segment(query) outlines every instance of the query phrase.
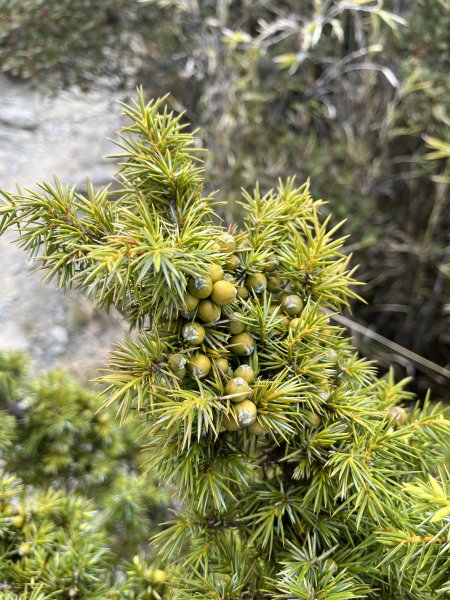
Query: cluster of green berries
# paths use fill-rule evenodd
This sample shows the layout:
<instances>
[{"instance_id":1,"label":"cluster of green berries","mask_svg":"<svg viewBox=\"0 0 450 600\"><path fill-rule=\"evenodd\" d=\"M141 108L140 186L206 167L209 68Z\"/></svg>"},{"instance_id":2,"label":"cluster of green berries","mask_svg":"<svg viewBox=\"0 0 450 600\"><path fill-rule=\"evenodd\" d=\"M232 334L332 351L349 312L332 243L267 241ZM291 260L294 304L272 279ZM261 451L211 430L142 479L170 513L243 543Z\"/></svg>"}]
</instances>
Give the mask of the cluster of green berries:
<instances>
[{"instance_id":1,"label":"cluster of green berries","mask_svg":"<svg viewBox=\"0 0 450 600\"><path fill-rule=\"evenodd\" d=\"M21 531L26 524L27 519L27 515L23 506L20 504L5 502L4 503L0 501L0 515L5 518L4 525L6 528L4 533L4 537L9 538L15 529L17 536L17 544L14 548L18 559L31 553L32 549L32 544L24 538ZM8 534L8 525L11 529Z\"/></svg>"},{"instance_id":2,"label":"cluster of green berries","mask_svg":"<svg viewBox=\"0 0 450 600\"><path fill-rule=\"evenodd\" d=\"M140 597L153 600L160 600L165 594L167 588L168 572L159 568L155 568L147 563L144 557L145 556L135 555L129 569L126 574L133 580L137 579L141 587L140 592Z\"/></svg>"},{"instance_id":3,"label":"cluster of green berries","mask_svg":"<svg viewBox=\"0 0 450 600\"><path fill-rule=\"evenodd\" d=\"M257 420L258 410L252 399L254 392L251 386L258 376L247 362L255 350L256 340L246 327L244 304L267 291L281 296L270 307L271 312L277 311L277 323L283 325L286 331L297 326L304 303L300 296L283 289L283 279L274 273L279 263L275 258L267 261L263 270L246 274L240 266L241 261L236 252L236 242L234 236L225 232L218 240L218 249L229 255L223 266L212 264L205 266L205 273L189 279L178 318L174 321L166 322L166 327L173 332L179 332L183 345L183 349L167 356L167 364L172 374L181 382L187 377L204 381L212 374L218 376L222 384L222 398L228 402L229 410L222 415L221 428L232 432L244 428L256 435L264 434L268 430ZM217 350L208 340L208 330L220 333L225 342L222 350ZM235 278L235 273L238 269L242 275Z\"/></svg>"},{"instance_id":4,"label":"cluster of green berries","mask_svg":"<svg viewBox=\"0 0 450 600\"><path fill-rule=\"evenodd\" d=\"M245 429L254 435L262 435L268 432L268 422L259 411L256 393L264 378L264 371L260 372L257 356L257 342L248 318L253 302L269 301L268 318L275 315L273 320L281 336L286 336L291 329L295 336L302 322L303 300L292 288L287 280L279 274L278 261L275 257L268 258L260 270L249 272L241 262L245 260L245 248L238 249L234 236L225 232L218 240L218 248L229 257L223 261L223 266L216 263L205 265L205 271L202 275L190 278L176 319L165 325L176 337L175 347L179 344L179 349L166 356L166 364L171 374L182 388L199 390L199 396L206 398L210 383L214 394L222 400L224 409L221 415L220 424L222 430L233 432ZM394 426L402 426L408 416L404 408L394 407L390 413ZM332 391L329 383L322 381L317 392L326 403ZM318 427L321 419L319 414L311 413L307 419L311 426ZM338 355L334 349L329 348L326 355L328 361L337 365ZM294 361L292 365L294 372L301 375L303 366ZM334 330L322 329L323 335L332 335ZM325 317L322 307L316 310Z\"/></svg>"}]
</instances>

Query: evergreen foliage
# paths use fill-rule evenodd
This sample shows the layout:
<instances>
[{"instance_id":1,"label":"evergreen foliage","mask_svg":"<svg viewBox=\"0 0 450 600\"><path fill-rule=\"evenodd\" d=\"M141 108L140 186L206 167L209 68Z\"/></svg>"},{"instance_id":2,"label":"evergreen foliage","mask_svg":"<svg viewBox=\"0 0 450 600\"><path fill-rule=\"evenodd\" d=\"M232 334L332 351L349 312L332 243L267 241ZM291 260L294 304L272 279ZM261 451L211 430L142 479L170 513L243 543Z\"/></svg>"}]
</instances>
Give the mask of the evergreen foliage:
<instances>
[{"instance_id":1,"label":"evergreen foliage","mask_svg":"<svg viewBox=\"0 0 450 600\"><path fill-rule=\"evenodd\" d=\"M113 350L107 372L103 376L103 408L114 408L124 424L143 415L148 462L180 496L174 516L154 538L161 559L177 563L170 587L172 598L275 598L339 600L362 598L418 600L444 598L449 592L450 554L450 483L443 457L449 448L450 423L441 408L426 401L411 408L411 395L391 375L380 380L373 365L357 356L342 329L333 325L333 317L357 297L348 258L341 250L344 239L320 217L322 202L311 199L308 183L297 187L292 179L263 194L258 189L243 193L241 223L224 227L216 216L214 195L204 195L202 166L192 136L161 100L146 104L141 93L136 102L123 108L130 122L120 133L119 190L89 190L87 196L58 183L42 185L38 191L2 192L1 230L18 227L18 242L62 287L77 286L101 306L117 306L138 332Z\"/></svg>"},{"instance_id":2,"label":"evergreen foliage","mask_svg":"<svg viewBox=\"0 0 450 600\"><path fill-rule=\"evenodd\" d=\"M165 513L164 507L168 501L167 493L160 488L144 466L145 455L137 441L139 427L137 422L119 427L109 412L97 414L98 400L93 392L79 387L62 372L50 372L31 382L26 378L28 359L20 353L0 353L0 381L9 385L9 393L2 393L0 411L0 597L9 599L86 598L128 598L158 600L164 595L166 572L161 570L149 551L147 539ZM135 558L127 564L134 552Z\"/></svg>"},{"instance_id":3,"label":"evergreen foliage","mask_svg":"<svg viewBox=\"0 0 450 600\"><path fill-rule=\"evenodd\" d=\"M450 232L448 144L449 140L450 6L445 0L387 1L351 1L299 2L295 0L259 1L248 3L182 3L160 0L166 25L148 39L149 55L159 64L158 77L151 77L152 84L175 93L175 106L185 108L190 122L202 128L206 146L212 150L207 162L207 172L228 201L237 197L236 191L258 179L264 192L276 184L277 179L294 173L302 178L311 177L312 195L325 196L337 221L352 215L343 228L351 236L351 247L361 267L360 277L369 284L365 290L369 305L352 304L356 318L393 341L441 365L447 365L450 345L448 299L450 292L448 273ZM391 349L372 343L369 336L360 342L360 349L388 367L395 360L397 371L412 374L416 367L404 356L394 357ZM441 392L448 395L448 380L423 369L424 374L415 378L414 385L423 391L431 385L442 385ZM427 140L431 138L448 152L428 161ZM157 60L158 46L167 48ZM143 74L140 81L151 80Z\"/></svg>"},{"instance_id":4,"label":"evergreen foliage","mask_svg":"<svg viewBox=\"0 0 450 600\"><path fill-rule=\"evenodd\" d=\"M170 90L172 106L185 111L211 152L207 160L209 190L219 186L227 201L237 198L236 190L258 178L263 192L275 185L278 178L294 173L302 178L311 177L314 195L325 195L337 220L352 214L345 227L362 268L360 277L371 284L365 289L370 306L352 305L358 318L391 340L443 366L448 362L449 338L449 217L448 203L449 45L450 9L447 0L418 0L409 3L396 0L340 0L314 1L282 0L242 2L202 0L111 0L71 2L67 0L0 0L0 70L49 86L142 84L153 94ZM367 338L358 341L362 351L388 366L393 360L392 352ZM423 367L423 375L415 378L414 385L420 389L443 384L442 393L448 393L448 381ZM412 373L416 366L405 355L395 359L397 370ZM448 151L428 161L428 143ZM227 203L227 212L233 214L233 203Z\"/></svg>"}]
</instances>

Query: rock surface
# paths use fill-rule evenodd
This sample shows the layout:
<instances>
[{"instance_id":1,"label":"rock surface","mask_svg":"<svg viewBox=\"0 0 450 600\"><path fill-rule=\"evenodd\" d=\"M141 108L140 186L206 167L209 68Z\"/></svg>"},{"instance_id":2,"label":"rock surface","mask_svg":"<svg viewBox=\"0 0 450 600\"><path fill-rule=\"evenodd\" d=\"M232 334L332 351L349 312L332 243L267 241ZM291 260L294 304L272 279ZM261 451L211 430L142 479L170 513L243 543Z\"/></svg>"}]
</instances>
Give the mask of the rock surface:
<instances>
[{"instance_id":1,"label":"rock surface","mask_svg":"<svg viewBox=\"0 0 450 600\"><path fill-rule=\"evenodd\" d=\"M16 181L23 188L34 188L37 182L49 180L56 174L62 182L79 185L82 190L87 175L97 187L109 182L115 168L114 163L103 158L113 152L114 145L106 138L112 138L120 125L120 108L109 93L93 92L88 93L62 92L50 98L23 85L0 78L0 188L13 189ZM28 351L34 359L34 371L38 372L51 367L63 367L83 380L92 379L97 368L104 365L107 352L114 341L124 336L124 325L118 315L101 313L90 303L73 291L64 294L54 283L42 286L42 273L36 272L23 253L13 243L14 236L9 233L0 238L0 349L19 349Z\"/></svg>"}]
</instances>

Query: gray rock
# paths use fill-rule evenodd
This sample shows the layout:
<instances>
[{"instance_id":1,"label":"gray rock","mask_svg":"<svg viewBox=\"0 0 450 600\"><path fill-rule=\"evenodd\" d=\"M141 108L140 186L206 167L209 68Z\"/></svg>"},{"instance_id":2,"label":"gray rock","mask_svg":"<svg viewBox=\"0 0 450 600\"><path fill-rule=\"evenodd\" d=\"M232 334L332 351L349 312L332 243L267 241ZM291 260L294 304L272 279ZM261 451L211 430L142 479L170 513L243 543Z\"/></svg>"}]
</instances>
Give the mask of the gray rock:
<instances>
[{"instance_id":1,"label":"gray rock","mask_svg":"<svg viewBox=\"0 0 450 600\"><path fill-rule=\"evenodd\" d=\"M9 127L16 129L22 129L32 131L37 129L38 125L35 113L27 106L20 102L15 102L8 105L0 105L0 124Z\"/></svg>"},{"instance_id":2,"label":"gray rock","mask_svg":"<svg viewBox=\"0 0 450 600\"><path fill-rule=\"evenodd\" d=\"M1 322L0 329L0 349L7 350L14 350L29 351L29 340L18 324L12 321Z\"/></svg>"},{"instance_id":3,"label":"gray rock","mask_svg":"<svg viewBox=\"0 0 450 600\"><path fill-rule=\"evenodd\" d=\"M64 346L68 343L69 339L69 335L66 329L61 326L56 325L51 327L48 331L48 335L54 344L64 345Z\"/></svg>"},{"instance_id":4,"label":"gray rock","mask_svg":"<svg viewBox=\"0 0 450 600\"><path fill-rule=\"evenodd\" d=\"M0 187L12 190L17 179L22 189L35 187L37 181L51 181L55 172L63 183L77 184L82 192L87 177L91 178L96 186L108 184L115 169L113 161L102 158L116 150L108 138L114 137L120 123L120 108L109 95L110 91L85 94L72 91L62 92L50 97L0 76ZM0 238L0 348L27 350L34 358L34 373L53 367L62 367L86 381L94 376L97 368L104 365L107 353L114 341L123 337L124 329L120 315L101 313L74 291L68 291L66 295L52 283L42 286L42 273L32 271L36 265L30 265L21 251L11 243L15 236L9 233Z\"/></svg>"}]
</instances>

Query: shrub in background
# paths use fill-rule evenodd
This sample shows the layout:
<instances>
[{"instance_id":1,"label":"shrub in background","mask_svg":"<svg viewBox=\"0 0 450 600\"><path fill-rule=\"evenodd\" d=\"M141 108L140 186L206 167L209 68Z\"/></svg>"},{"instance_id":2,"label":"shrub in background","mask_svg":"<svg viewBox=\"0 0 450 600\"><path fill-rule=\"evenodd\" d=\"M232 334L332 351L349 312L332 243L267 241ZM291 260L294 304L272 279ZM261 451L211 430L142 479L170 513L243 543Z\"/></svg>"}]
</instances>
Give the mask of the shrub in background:
<instances>
[{"instance_id":1,"label":"shrub in background","mask_svg":"<svg viewBox=\"0 0 450 600\"><path fill-rule=\"evenodd\" d=\"M150 534L164 515L169 496L145 470L145 455L137 441L139 426L137 420L120 428L109 411L97 415L98 401L92 391L80 388L67 375L56 371L47 373L31 383L26 376L27 359L22 353L0 353L0 466L0 587L3 598L137 598L159 600L164 592L167 575L151 557L147 541Z\"/></svg>"},{"instance_id":2,"label":"shrub in background","mask_svg":"<svg viewBox=\"0 0 450 600\"><path fill-rule=\"evenodd\" d=\"M89 86L113 79L117 85L123 83L130 68L131 53L127 49L132 40L132 23L134 12L128 9L129 3L124 0L81 0L74 3L69 0L0 0L0 60L2 71L14 76L34 80L49 88L73 85Z\"/></svg>"},{"instance_id":3,"label":"shrub in background","mask_svg":"<svg viewBox=\"0 0 450 600\"><path fill-rule=\"evenodd\" d=\"M18 242L63 286L76 285L101 306L117 306L140 334L120 344L112 353L108 371L103 377L105 408L115 406L124 421L146 414L146 444L152 464L180 496L174 516L156 537L160 558L177 563L170 587L172 598L319 598L326 600L357 598L439 599L449 594L450 480L443 460L449 445L450 423L440 408L427 401L410 408L411 396L391 376L378 379L373 366L357 356L342 330L329 320L356 296L348 258L340 252L344 241L320 214L322 202L313 200L306 184L296 188L291 179L269 193L243 193L243 225L224 227L217 218L213 195L204 194L204 179L192 137L161 101L145 103L141 95L133 105L124 107L129 123L120 133L120 191L91 190L88 197L56 182L32 192L3 193L2 230L20 225Z\"/></svg>"}]
</instances>

